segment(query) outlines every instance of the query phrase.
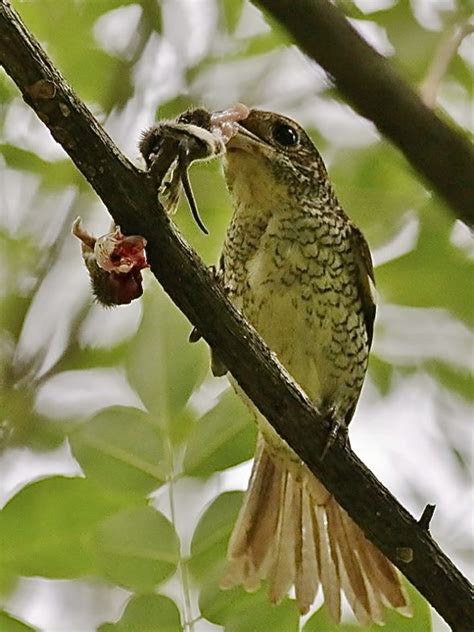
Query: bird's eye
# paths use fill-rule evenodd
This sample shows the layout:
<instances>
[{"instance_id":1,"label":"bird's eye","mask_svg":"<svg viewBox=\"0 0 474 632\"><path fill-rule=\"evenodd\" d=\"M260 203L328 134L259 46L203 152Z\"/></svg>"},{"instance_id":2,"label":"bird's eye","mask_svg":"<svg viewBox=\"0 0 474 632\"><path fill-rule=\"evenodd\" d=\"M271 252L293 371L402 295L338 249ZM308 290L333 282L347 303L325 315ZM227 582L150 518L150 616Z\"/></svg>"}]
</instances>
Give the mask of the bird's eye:
<instances>
[{"instance_id":1,"label":"bird's eye","mask_svg":"<svg viewBox=\"0 0 474 632\"><path fill-rule=\"evenodd\" d=\"M290 147L294 146L298 144L299 138L297 131L289 125L281 123L277 123L274 127L272 131L273 139L279 144L285 147Z\"/></svg>"}]
</instances>

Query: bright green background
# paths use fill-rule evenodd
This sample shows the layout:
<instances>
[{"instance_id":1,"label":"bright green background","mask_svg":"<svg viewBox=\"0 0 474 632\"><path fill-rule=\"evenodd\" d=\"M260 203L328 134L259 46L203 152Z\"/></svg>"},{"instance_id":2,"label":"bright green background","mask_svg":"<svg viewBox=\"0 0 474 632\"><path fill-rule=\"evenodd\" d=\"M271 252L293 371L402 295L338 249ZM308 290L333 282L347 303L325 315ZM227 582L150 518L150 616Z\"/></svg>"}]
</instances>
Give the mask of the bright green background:
<instances>
[{"instance_id":1,"label":"bright green background","mask_svg":"<svg viewBox=\"0 0 474 632\"><path fill-rule=\"evenodd\" d=\"M21 101L13 84L0 72L0 452L0 602L0 629L6 632L27 631L43 625L27 604L38 596L37 579L76 581L78 592L86 583L92 594L82 606L87 624L77 622L74 607L66 619L51 616L65 632L99 629L103 632L177 631L194 618L194 632L223 629L229 632L332 632L323 608L300 623L292 598L273 608L262 590L250 596L239 589L220 593L215 582L224 564L226 544L241 501L241 492L246 476L228 471L252 457L256 432L246 408L221 380L210 378L205 344L187 344L190 326L147 272L145 296L133 306L104 312L92 304L78 243L69 235L72 219L81 214L87 226L105 232L109 219L91 189ZM289 45L282 32L269 27L254 7L240 0L125 1L121 0L39 0L13 3L68 80L130 157L136 160L138 132L156 117L174 116L192 103L218 109L237 101L291 113L307 127L324 156L344 208L365 233L380 264L376 272L381 303L370 370L367 410L393 400L403 384L425 384L416 407L434 406L427 444L435 434L442 447L441 461L430 465L445 472L443 503L434 515L442 546L467 566L470 556L466 532L452 529L449 519L460 488L469 484L468 407L474 396L469 371L469 328L473 320L472 253L468 249L465 229L441 202L430 194L400 154L354 114L320 72ZM415 87L423 80L443 33L468 15L467 3L458 2L453 10L441 12L434 3L381 2L365 13L349 0L339 3L349 16L377 28L393 47L392 62ZM201 236L183 204L175 219L184 234L209 265L217 259L231 210L218 163L192 168L194 192L211 237ZM473 88L466 43L452 62L440 88L440 103L465 126ZM415 513L432 500L432 490L417 471L419 454L410 455L411 436L407 436L392 477L402 498ZM411 589L416 615L409 621L391 613L385 631L429 632L432 628L429 606ZM399 421L394 417L379 452L388 451ZM356 630L350 623L338 630Z\"/></svg>"}]
</instances>

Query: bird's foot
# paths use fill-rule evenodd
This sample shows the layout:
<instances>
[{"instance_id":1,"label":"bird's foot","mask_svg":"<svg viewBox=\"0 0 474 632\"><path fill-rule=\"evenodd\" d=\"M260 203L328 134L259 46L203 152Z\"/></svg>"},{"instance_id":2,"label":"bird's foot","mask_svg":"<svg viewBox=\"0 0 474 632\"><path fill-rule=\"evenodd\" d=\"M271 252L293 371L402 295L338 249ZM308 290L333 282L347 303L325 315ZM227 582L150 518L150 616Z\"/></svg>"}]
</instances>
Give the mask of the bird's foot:
<instances>
[{"instance_id":1,"label":"bird's foot","mask_svg":"<svg viewBox=\"0 0 474 632\"><path fill-rule=\"evenodd\" d=\"M342 418L334 409L330 411L330 423L331 425L324 448L321 454L321 460L324 460L327 454L339 437L343 440L345 446L349 447L350 445L348 430L348 426L344 418Z\"/></svg>"}]
</instances>

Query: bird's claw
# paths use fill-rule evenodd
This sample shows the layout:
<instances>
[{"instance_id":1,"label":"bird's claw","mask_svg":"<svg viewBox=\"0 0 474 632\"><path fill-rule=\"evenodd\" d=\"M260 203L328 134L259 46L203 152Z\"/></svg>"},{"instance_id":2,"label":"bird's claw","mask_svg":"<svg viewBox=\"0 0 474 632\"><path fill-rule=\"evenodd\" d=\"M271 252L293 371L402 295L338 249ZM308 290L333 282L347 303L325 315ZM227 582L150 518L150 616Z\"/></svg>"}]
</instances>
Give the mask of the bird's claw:
<instances>
[{"instance_id":1,"label":"bird's claw","mask_svg":"<svg viewBox=\"0 0 474 632\"><path fill-rule=\"evenodd\" d=\"M338 438L340 437L344 440L344 445L346 446L350 445L349 441L348 428L346 421L333 412L331 415L330 420L331 425L326 441L326 443L321 454L321 460L324 460L328 452L332 447Z\"/></svg>"}]
</instances>

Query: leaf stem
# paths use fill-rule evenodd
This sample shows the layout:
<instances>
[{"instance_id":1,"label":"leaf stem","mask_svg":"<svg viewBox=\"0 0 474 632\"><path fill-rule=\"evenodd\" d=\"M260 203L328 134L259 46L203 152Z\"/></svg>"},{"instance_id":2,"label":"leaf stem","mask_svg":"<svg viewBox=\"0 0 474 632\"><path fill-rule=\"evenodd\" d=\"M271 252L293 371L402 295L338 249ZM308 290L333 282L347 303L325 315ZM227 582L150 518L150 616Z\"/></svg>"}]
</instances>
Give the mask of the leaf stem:
<instances>
[{"instance_id":1,"label":"leaf stem","mask_svg":"<svg viewBox=\"0 0 474 632\"><path fill-rule=\"evenodd\" d=\"M192 606L190 592L188 573L185 561L182 557L180 548L178 566L178 571L183 595L184 627L185 632L194 632L194 623L196 619L192 617ZM170 513L172 524L177 532L175 503L174 492L174 484L176 479L174 471L174 467L173 448L170 440L168 439L169 460L170 466L170 475L168 479L168 494Z\"/></svg>"}]
</instances>

